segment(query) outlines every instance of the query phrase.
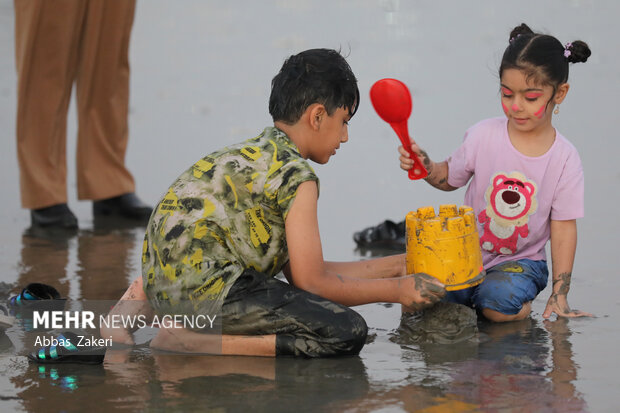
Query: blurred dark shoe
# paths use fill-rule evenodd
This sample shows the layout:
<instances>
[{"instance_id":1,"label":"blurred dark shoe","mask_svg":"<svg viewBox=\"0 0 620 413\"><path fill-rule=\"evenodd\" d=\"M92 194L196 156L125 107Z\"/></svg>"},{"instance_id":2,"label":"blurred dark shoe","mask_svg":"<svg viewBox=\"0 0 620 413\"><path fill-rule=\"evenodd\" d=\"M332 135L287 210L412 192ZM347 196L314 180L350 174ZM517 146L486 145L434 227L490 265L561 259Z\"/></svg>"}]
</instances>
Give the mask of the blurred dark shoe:
<instances>
[{"instance_id":1,"label":"blurred dark shoe","mask_svg":"<svg viewBox=\"0 0 620 413\"><path fill-rule=\"evenodd\" d=\"M405 247L406 241L406 228L404 220L400 222L396 223L390 220L385 220L385 221L373 227L369 227L354 233L353 238L358 247L371 248L395 248L400 249Z\"/></svg>"},{"instance_id":2,"label":"blurred dark shoe","mask_svg":"<svg viewBox=\"0 0 620 413\"><path fill-rule=\"evenodd\" d=\"M123 195L93 202L93 214L96 216L119 216L146 222L150 217L153 208L145 204L133 193L129 193Z\"/></svg>"},{"instance_id":3,"label":"blurred dark shoe","mask_svg":"<svg viewBox=\"0 0 620 413\"><path fill-rule=\"evenodd\" d=\"M77 229L78 225L77 218L68 207L67 204L63 203L43 208L31 210L31 223L32 227L38 227L53 228L51 227L66 229Z\"/></svg>"}]
</instances>

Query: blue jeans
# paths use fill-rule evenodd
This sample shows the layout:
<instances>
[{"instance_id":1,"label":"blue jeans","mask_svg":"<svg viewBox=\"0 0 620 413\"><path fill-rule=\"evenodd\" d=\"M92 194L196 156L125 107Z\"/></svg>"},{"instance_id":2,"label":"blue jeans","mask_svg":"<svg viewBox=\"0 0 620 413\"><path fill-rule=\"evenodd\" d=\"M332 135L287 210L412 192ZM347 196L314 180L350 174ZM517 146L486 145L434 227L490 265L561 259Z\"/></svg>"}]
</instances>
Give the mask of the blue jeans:
<instances>
[{"instance_id":1,"label":"blue jeans","mask_svg":"<svg viewBox=\"0 0 620 413\"><path fill-rule=\"evenodd\" d=\"M466 305L480 311L484 308L488 308L510 316L519 313L524 303L532 301L547 285L548 275L548 269L546 261L535 261L527 259L504 262L488 269L484 281L477 286L457 291L448 291L443 301L453 302Z\"/></svg>"}]
</instances>

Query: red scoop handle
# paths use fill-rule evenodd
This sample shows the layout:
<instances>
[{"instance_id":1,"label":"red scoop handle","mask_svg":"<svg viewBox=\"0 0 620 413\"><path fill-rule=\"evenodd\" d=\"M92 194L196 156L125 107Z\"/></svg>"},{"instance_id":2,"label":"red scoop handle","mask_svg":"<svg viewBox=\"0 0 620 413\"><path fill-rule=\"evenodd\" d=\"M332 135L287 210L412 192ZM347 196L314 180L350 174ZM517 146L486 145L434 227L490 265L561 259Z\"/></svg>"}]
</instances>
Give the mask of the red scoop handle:
<instances>
[{"instance_id":1,"label":"red scoop handle","mask_svg":"<svg viewBox=\"0 0 620 413\"><path fill-rule=\"evenodd\" d=\"M428 172L420 160L417 154L411 150L411 141L408 132L407 121L403 121L401 122L390 122L390 124L395 131L405 149L409 153L411 158L414 162L413 167L408 171L408 175L411 180L415 180L422 179L428 176Z\"/></svg>"},{"instance_id":2,"label":"red scoop handle","mask_svg":"<svg viewBox=\"0 0 620 413\"><path fill-rule=\"evenodd\" d=\"M404 148L409 152L410 156L414 163L413 167L408 172L409 178L413 180L422 179L429 174L422 164L418 156L411 149L411 141L409 136L407 123L412 111L412 101L410 92L406 85L397 79L385 78L374 83L370 90L370 99L378 115L385 121L390 124L397 134Z\"/></svg>"}]
</instances>

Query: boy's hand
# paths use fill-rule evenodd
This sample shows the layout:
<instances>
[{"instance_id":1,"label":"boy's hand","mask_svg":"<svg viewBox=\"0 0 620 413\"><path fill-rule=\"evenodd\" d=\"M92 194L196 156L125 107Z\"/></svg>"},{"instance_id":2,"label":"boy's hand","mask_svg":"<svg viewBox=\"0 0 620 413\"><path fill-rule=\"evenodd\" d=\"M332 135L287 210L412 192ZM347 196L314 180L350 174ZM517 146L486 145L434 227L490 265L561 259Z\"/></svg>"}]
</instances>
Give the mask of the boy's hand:
<instances>
[{"instance_id":1,"label":"boy's hand","mask_svg":"<svg viewBox=\"0 0 620 413\"><path fill-rule=\"evenodd\" d=\"M547 319L555 312L559 317L567 317L571 318L578 317L593 317L593 315L589 313L578 310L571 310L568 304L566 295L553 293L549 299L546 307L543 313L543 317Z\"/></svg>"},{"instance_id":2,"label":"boy's hand","mask_svg":"<svg viewBox=\"0 0 620 413\"><path fill-rule=\"evenodd\" d=\"M420 273L407 276L403 278L403 285L401 286L400 303L412 311L417 311L429 307L442 299L446 293L445 286L435 278L425 273Z\"/></svg>"}]
</instances>

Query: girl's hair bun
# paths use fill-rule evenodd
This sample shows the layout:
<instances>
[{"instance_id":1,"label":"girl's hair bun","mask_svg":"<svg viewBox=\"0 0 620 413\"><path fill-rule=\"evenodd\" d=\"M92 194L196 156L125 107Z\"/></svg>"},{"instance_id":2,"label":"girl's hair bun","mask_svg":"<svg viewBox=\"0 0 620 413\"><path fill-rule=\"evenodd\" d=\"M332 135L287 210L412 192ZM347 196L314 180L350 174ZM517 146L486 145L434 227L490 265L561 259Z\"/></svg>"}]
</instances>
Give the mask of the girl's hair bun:
<instances>
[{"instance_id":1,"label":"girl's hair bun","mask_svg":"<svg viewBox=\"0 0 620 413\"><path fill-rule=\"evenodd\" d=\"M531 34L535 34L534 33L525 23L523 23L511 30L509 41L512 41L521 35Z\"/></svg>"},{"instance_id":2,"label":"girl's hair bun","mask_svg":"<svg viewBox=\"0 0 620 413\"><path fill-rule=\"evenodd\" d=\"M591 51L588 45L584 41L576 40L578 41L573 41L567 49L571 53L567 58L568 62L575 63L586 62L591 55Z\"/></svg>"}]
</instances>

